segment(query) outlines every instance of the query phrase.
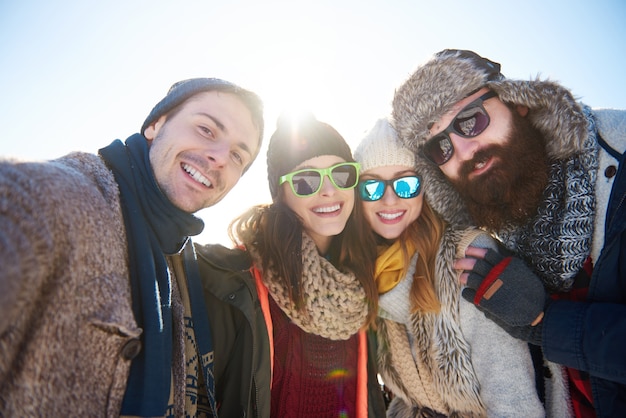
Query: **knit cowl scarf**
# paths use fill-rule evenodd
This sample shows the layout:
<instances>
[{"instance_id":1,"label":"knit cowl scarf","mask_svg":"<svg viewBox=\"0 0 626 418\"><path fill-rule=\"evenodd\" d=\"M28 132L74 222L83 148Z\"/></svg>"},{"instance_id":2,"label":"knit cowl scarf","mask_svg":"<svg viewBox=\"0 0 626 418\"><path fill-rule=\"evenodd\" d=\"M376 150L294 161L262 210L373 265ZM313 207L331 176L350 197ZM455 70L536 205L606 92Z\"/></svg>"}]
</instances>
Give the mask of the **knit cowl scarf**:
<instances>
[{"instance_id":1,"label":"knit cowl scarf","mask_svg":"<svg viewBox=\"0 0 626 418\"><path fill-rule=\"evenodd\" d=\"M582 267L590 252L593 231L595 210L595 187L598 165L598 150L595 123L590 114L590 108L583 108L588 120L588 134L581 151L574 156L568 159L554 161L551 165L548 185L544 193L542 202L535 217L522 227L502 231L498 234L507 247L521 256L528 264L532 265L549 290L557 292L567 291L571 289L576 275Z\"/></svg>"},{"instance_id":2,"label":"knit cowl scarf","mask_svg":"<svg viewBox=\"0 0 626 418\"><path fill-rule=\"evenodd\" d=\"M99 154L113 173L119 188L121 204L128 244L130 281L134 315L138 325L143 329L141 353L133 359L120 415L149 416L164 416L170 394L172 355L172 284L165 255L179 252L185 247L189 236L199 234L204 226L202 220L175 207L159 189L150 164L147 140L140 133L127 138L126 143L116 140L106 147L99 150ZM188 276L194 276L194 282L190 279L190 291L199 278L199 274L193 264L187 260L192 257L185 254L185 266Z\"/></svg>"},{"instance_id":3,"label":"knit cowl scarf","mask_svg":"<svg viewBox=\"0 0 626 418\"><path fill-rule=\"evenodd\" d=\"M263 280L268 289L269 293L280 308L293 322L306 332L321 336L333 340L346 340L358 332L365 322L368 312L368 305L364 291L360 283L353 273L344 273L340 271L329 261L319 254L315 243L307 234L303 233L302 240L302 285L305 298L305 305L303 310L298 310L295 305L289 298L287 290L282 283L278 281L277 272L270 266L263 269ZM251 251L257 265L261 265L258 255Z\"/></svg>"}]
</instances>

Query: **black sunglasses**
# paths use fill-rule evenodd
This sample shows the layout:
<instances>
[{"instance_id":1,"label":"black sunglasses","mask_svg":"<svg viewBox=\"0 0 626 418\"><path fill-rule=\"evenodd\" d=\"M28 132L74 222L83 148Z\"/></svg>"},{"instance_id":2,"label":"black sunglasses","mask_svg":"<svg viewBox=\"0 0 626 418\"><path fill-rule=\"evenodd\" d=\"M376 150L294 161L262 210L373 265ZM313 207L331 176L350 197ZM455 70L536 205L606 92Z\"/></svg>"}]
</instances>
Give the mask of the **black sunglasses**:
<instances>
[{"instance_id":1,"label":"black sunglasses","mask_svg":"<svg viewBox=\"0 0 626 418\"><path fill-rule=\"evenodd\" d=\"M359 195L363 201L376 201L381 199L385 192L387 185L391 185L393 190L398 197L404 199L410 199L418 196L421 190L421 177L412 175L414 176L405 176L389 180L373 179L361 180L358 185Z\"/></svg>"},{"instance_id":2,"label":"black sunglasses","mask_svg":"<svg viewBox=\"0 0 626 418\"><path fill-rule=\"evenodd\" d=\"M449 134L454 133L464 138L472 138L478 136L489 126L490 118L483 105L483 102L496 96L495 92L489 91L467 105L459 112L445 130L428 139L423 146L422 153L427 159L437 165L442 165L450 160L454 152L454 148Z\"/></svg>"}]
</instances>

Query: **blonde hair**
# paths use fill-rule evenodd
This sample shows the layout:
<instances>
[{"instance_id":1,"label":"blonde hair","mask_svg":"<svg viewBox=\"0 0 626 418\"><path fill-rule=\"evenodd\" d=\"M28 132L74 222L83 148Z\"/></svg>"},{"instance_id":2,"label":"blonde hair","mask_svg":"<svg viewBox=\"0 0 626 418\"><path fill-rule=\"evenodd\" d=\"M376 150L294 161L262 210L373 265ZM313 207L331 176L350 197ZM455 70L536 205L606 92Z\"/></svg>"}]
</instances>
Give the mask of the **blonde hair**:
<instances>
[{"instance_id":1,"label":"blonde hair","mask_svg":"<svg viewBox=\"0 0 626 418\"><path fill-rule=\"evenodd\" d=\"M403 244L403 251L407 251L404 243L408 240L412 241L419 255L417 262L409 297L411 312L431 312L435 313L439 312L441 305L435 291L436 268L435 264L440 244L446 226L445 222L431 207L425 199L424 201L421 214L402 234L399 238Z\"/></svg>"}]
</instances>

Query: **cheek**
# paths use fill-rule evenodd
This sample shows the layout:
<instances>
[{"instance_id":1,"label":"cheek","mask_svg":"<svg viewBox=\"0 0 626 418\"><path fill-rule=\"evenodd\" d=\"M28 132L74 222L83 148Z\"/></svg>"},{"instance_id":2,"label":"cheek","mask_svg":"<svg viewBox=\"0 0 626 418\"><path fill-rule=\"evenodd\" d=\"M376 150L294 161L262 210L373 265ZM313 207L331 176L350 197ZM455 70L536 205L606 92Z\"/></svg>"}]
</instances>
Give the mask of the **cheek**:
<instances>
[{"instance_id":1,"label":"cheek","mask_svg":"<svg viewBox=\"0 0 626 418\"><path fill-rule=\"evenodd\" d=\"M439 168L445 177L452 179L458 178L460 169L459 164L454 155L448 162L443 165L439 166Z\"/></svg>"},{"instance_id":2,"label":"cheek","mask_svg":"<svg viewBox=\"0 0 626 418\"><path fill-rule=\"evenodd\" d=\"M345 198L345 208L347 208L349 213L353 212L355 201L355 195L354 191L350 190L351 191L347 191L347 194Z\"/></svg>"},{"instance_id":3,"label":"cheek","mask_svg":"<svg viewBox=\"0 0 626 418\"><path fill-rule=\"evenodd\" d=\"M374 225L375 221L377 217L376 212L376 207L377 205L373 202L361 202L364 216L366 220L370 226Z\"/></svg>"},{"instance_id":4,"label":"cheek","mask_svg":"<svg viewBox=\"0 0 626 418\"><path fill-rule=\"evenodd\" d=\"M414 223L413 222L417 219L418 219L421 213L423 205L423 194L422 194L417 197L413 199L412 206L411 205L410 216L408 220L408 224Z\"/></svg>"}]
</instances>

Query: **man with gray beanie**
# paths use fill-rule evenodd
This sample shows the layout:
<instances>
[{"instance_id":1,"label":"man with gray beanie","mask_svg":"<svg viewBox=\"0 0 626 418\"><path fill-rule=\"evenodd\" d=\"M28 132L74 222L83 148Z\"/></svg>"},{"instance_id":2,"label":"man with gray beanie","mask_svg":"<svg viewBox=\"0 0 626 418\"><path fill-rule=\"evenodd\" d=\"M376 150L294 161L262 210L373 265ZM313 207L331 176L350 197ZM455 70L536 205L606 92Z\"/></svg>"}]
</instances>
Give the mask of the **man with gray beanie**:
<instances>
[{"instance_id":1,"label":"man with gray beanie","mask_svg":"<svg viewBox=\"0 0 626 418\"><path fill-rule=\"evenodd\" d=\"M198 78L177 82L152 110L138 133L100 149L98 155L76 152L49 162L0 161L0 264L0 416L216 416L213 375L213 343L195 255L189 236L200 234L205 224L192 213L221 201L258 155L263 133L263 104L257 95L225 80L210 78Z\"/></svg>"},{"instance_id":2,"label":"man with gray beanie","mask_svg":"<svg viewBox=\"0 0 626 418\"><path fill-rule=\"evenodd\" d=\"M467 285L463 295L509 333L541 348L546 359L565 366L570 380L573 412L576 416L615 417L626 412L626 240L626 171L624 164L626 141L626 111L593 109L577 102L567 89L552 81L507 79L500 71L500 65L471 51L444 49L418 68L396 92L393 102L393 114L399 137L418 157L418 170L424 177L425 192L434 209L452 224L476 224L495 234L508 249L520 256L536 272L525 280L507 280L508 257L498 258L489 252L468 249L465 259L457 261L457 268L465 271L460 280ZM548 294L541 317L528 324L514 323L524 305L531 280L541 280Z\"/></svg>"}]
</instances>

